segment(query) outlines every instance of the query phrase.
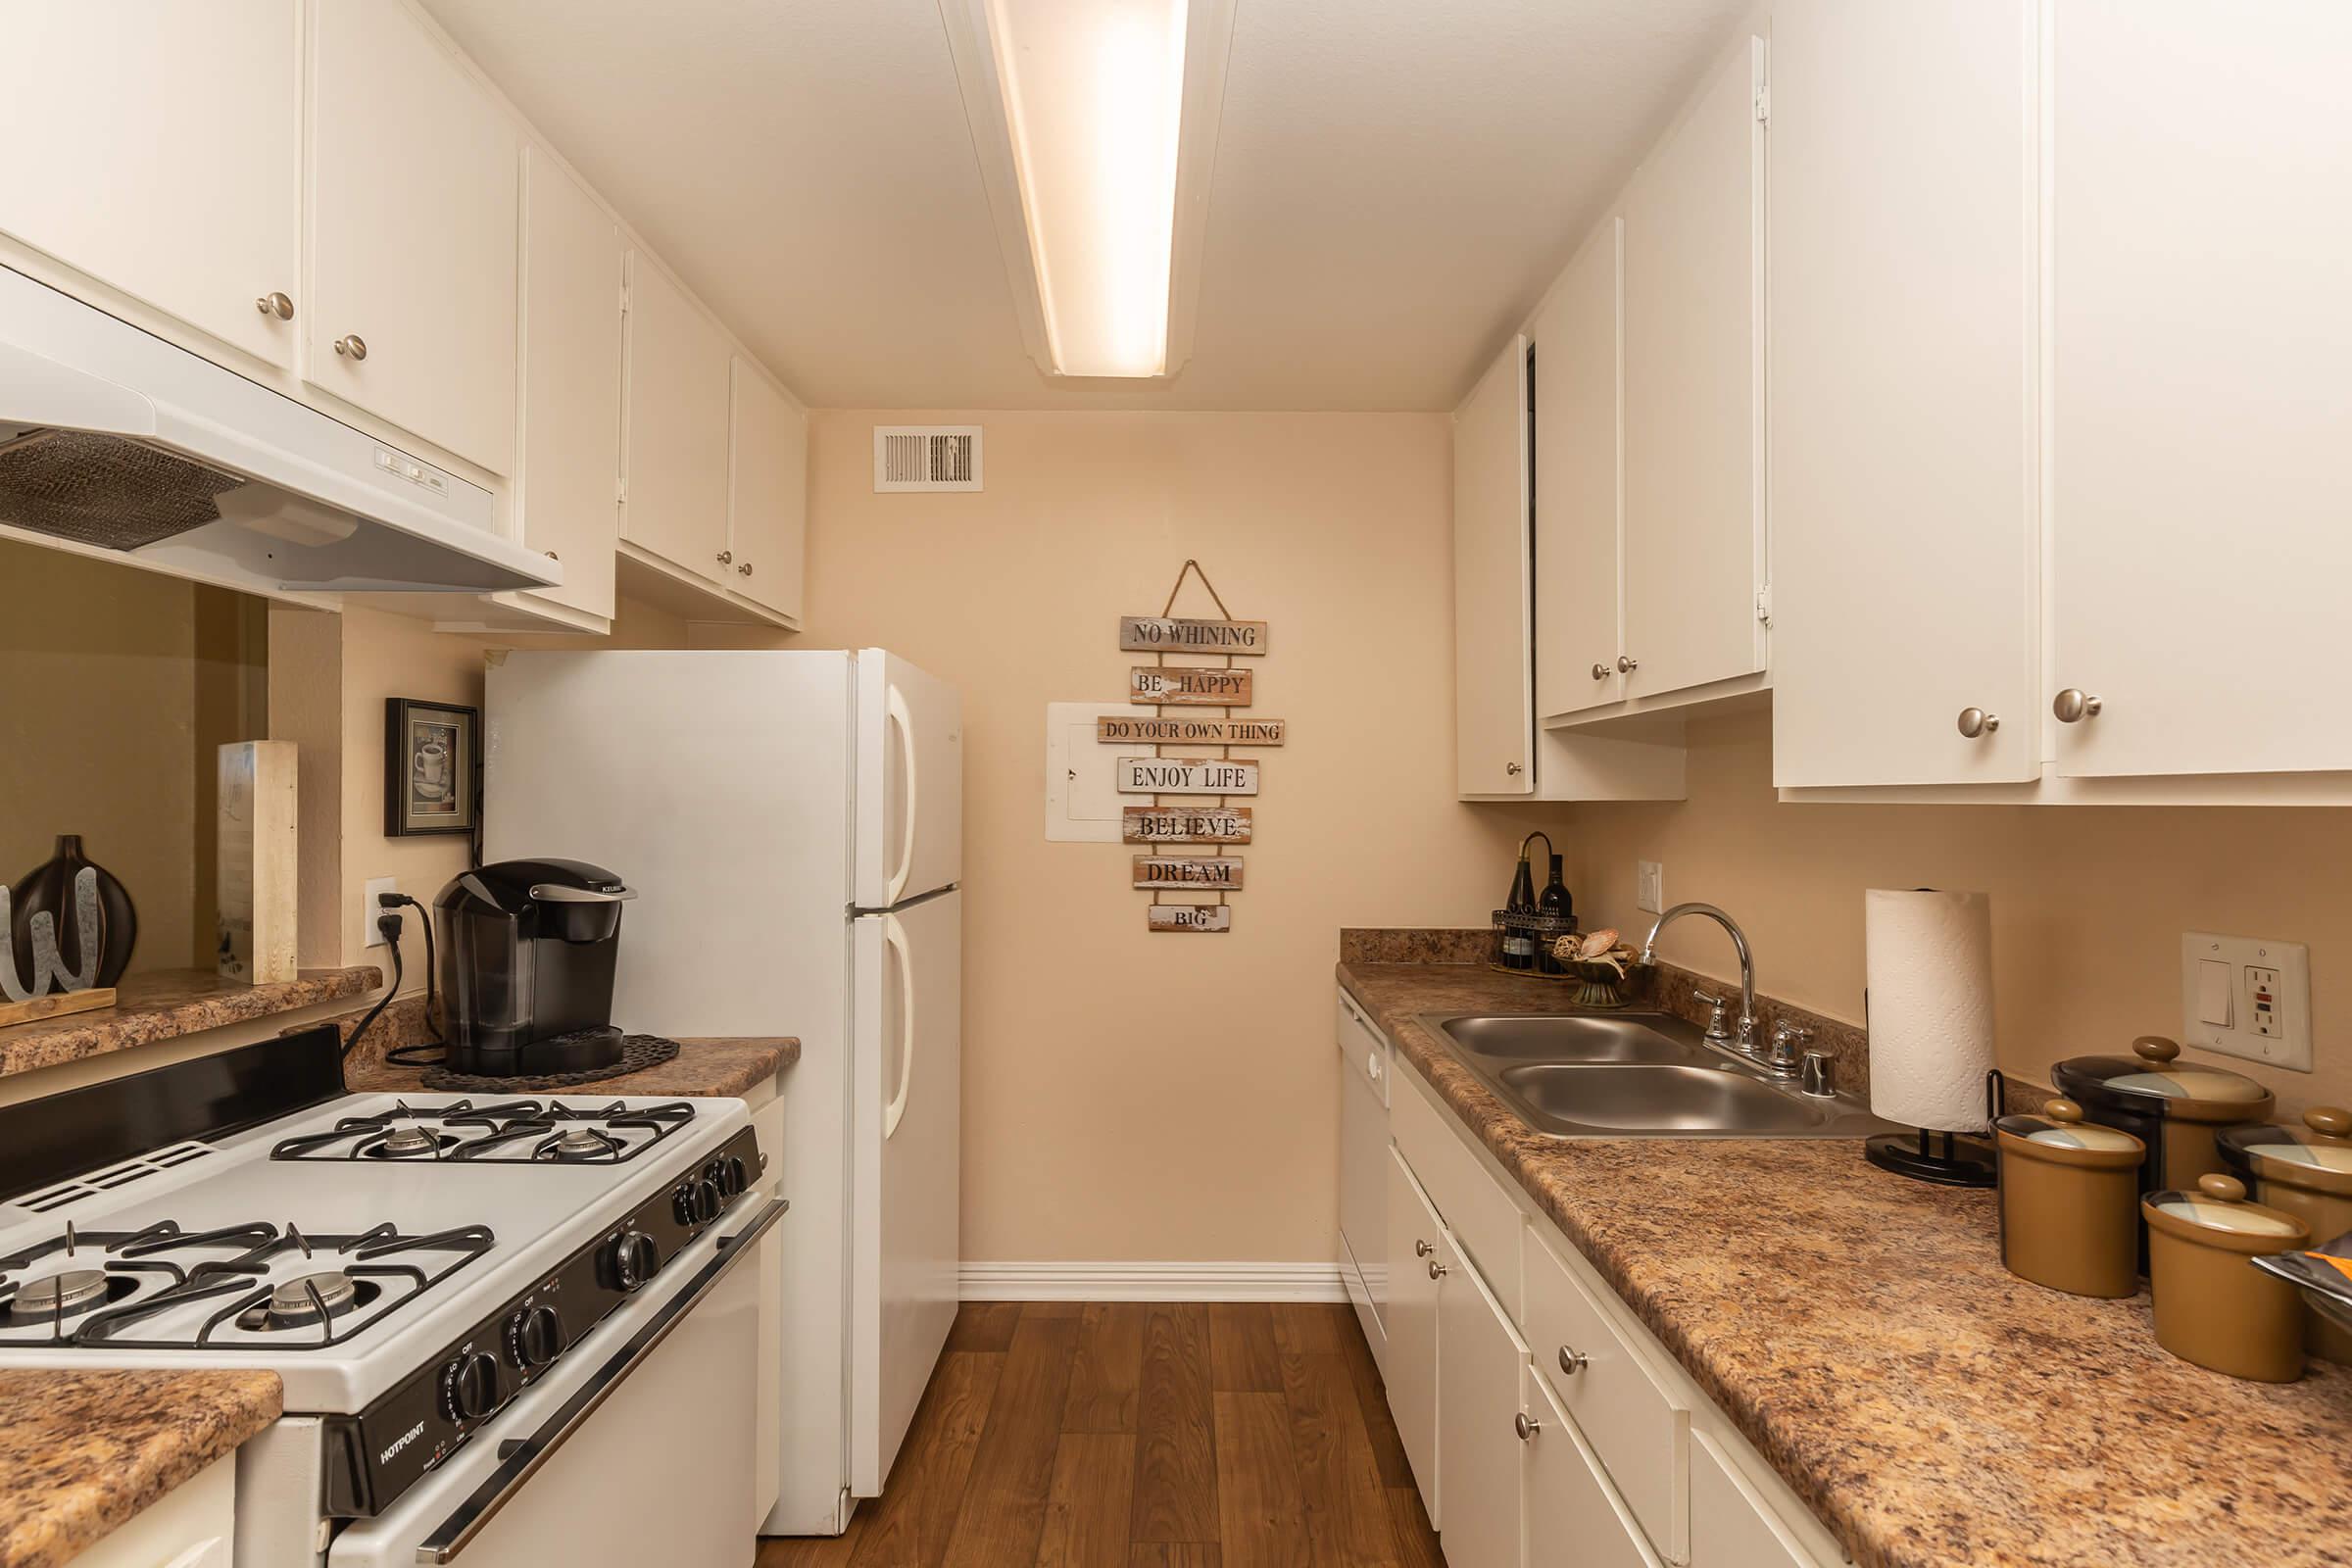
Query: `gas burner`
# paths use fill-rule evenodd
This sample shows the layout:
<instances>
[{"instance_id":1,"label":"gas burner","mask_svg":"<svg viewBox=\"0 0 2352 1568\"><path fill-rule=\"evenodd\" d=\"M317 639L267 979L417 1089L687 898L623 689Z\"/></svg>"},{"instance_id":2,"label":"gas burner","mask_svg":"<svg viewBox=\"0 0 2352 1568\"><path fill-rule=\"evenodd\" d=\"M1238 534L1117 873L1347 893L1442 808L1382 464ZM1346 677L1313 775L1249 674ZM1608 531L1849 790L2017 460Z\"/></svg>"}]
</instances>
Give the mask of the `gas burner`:
<instances>
[{"instance_id":1,"label":"gas burner","mask_svg":"<svg viewBox=\"0 0 2352 1568\"><path fill-rule=\"evenodd\" d=\"M341 1269L306 1274L273 1286L267 1300L247 1306L237 1317L237 1327L248 1330L270 1330L298 1328L318 1323L323 1317L330 1322L346 1310L365 1306L382 1292L372 1281L357 1280Z\"/></svg>"},{"instance_id":2,"label":"gas burner","mask_svg":"<svg viewBox=\"0 0 2352 1568\"><path fill-rule=\"evenodd\" d=\"M575 1126L566 1129L541 1146L549 1157L561 1161L576 1161L616 1156L622 1147L615 1139L591 1127Z\"/></svg>"},{"instance_id":3,"label":"gas burner","mask_svg":"<svg viewBox=\"0 0 2352 1568\"><path fill-rule=\"evenodd\" d=\"M375 1157L390 1159L412 1158L439 1154L445 1140L425 1127L410 1124L391 1128L378 1139L364 1147L363 1152Z\"/></svg>"},{"instance_id":4,"label":"gas burner","mask_svg":"<svg viewBox=\"0 0 2352 1568\"><path fill-rule=\"evenodd\" d=\"M521 1099L480 1103L462 1098L439 1105L412 1105L401 1100L369 1115L340 1117L331 1127L283 1139L271 1149L271 1158L285 1160L430 1161L561 1164L620 1163L631 1159L695 1121L696 1109L685 1101L634 1106L617 1100L601 1104L570 1104L558 1100Z\"/></svg>"},{"instance_id":5,"label":"gas burner","mask_svg":"<svg viewBox=\"0 0 2352 1568\"><path fill-rule=\"evenodd\" d=\"M75 1316L107 1301L112 1294L109 1276L98 1268L73 1267L24 1283L9 1303L11 1314L21 1321L39 1322L62 1316Z\"/></svg>"}]
</instances>

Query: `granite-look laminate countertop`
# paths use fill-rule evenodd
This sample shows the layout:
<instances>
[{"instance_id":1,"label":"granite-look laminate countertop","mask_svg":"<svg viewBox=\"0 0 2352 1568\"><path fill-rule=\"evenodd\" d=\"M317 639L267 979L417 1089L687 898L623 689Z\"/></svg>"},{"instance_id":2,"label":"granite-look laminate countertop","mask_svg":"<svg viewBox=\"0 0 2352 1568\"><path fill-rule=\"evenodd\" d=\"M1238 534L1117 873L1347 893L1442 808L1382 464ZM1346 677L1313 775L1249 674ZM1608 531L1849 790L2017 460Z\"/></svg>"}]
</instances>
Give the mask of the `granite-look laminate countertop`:
<instances>
[{"instance_id":1,"label":"granite-look laminate countertop","mask_svg":"<svg viewBox=\"0 0 2352 1568\"><path fill-rule=\"evenodd\" d=\"M1338 976L1415 1068L1866 1568L1945 1568L1949 1565L2205 1568L2259 1561L2269 1568L2352 1562L2352 1372L2319 1363L2296 1385L2244 1383L2172 1357L2154 1342L2148 1297L2109 1302L2063 1295L2009 1274L1998 1258L1994 1195L1931 1187L1868 1165L1854 1141L1553 1140L1532 1132L1414 1019L1427 1011L1560 1011L1549 990L1470 964L1341 962Z\"/></svg>"},{"instance_id":2,"label":"granite-look laminate countertop","mask_svg":"<svg viewBox=\"0 0 2352 1568\"><path fill-rule=\"evenodd\" d=\"M202 970L162 970L125 976L118 987L118 1001L113 1006L0 1028L0 1077L269 1016L298 1008L366 995L382 984L381 970L368 964L346 968L302 970L294 981L259 985L228 981Z\"/></svg>"},{"instance_id":3,"label":"granite-look laminate countertop","mask_svg":"<svg viewBox=\"0 0 2352 1568\"><path fill-rule=\"evenodd\" d=\"M46 1568L69 1561L205 1468L263 1431L281 1414L282 1387L275 1373L247 1371L162 1372L16 1370L0 1372L0 1568Z\"/></svg>"},{"instance_id":4,"label":"granite-look laminate countertop","mask_svg":"<svg viewBox=\"0 0 2352 1568\"><path fill-rule=\"evenodd\" d=\"M800 1058L801 1041L790 1037L680 1038L680 1054L671 1061L650 1068L562 1091L582 1096L707 1097L741 1098ZM353 1092L425 1093L421 1068L387 1064L384 1052L434 1038L425 1019L422 998L411 995L393 1002L344 1062L346 1085ZM364 1011L329 1020L347 1033L365 1016Z\"/></svg>"}]
</instances>

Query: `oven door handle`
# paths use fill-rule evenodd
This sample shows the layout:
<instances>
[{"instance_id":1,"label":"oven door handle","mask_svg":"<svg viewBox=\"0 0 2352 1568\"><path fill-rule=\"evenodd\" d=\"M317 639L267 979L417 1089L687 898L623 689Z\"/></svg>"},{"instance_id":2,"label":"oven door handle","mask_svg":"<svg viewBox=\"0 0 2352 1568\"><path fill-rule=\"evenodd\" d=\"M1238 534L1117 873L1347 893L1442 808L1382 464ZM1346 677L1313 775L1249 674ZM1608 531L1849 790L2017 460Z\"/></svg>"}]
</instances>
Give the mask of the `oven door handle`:
<instances>
[{"instance_id":1,"label":"oven door handle","mask_svg":"<svg viewBox=\"0 0 2352 1568\"><path fill-rule=\"evenodd\" d=\"M499 1467L416 1547L416 1560L421 1564L445 1564L453 1561L540 1467L544 1466L592 1414L715 1287L788 1210L790 1201L778 1198L760 1210L742 1230L719 1239L717 1252L577 1391L528 1437L501 1443Z\"/></svg>"}]
</instances>

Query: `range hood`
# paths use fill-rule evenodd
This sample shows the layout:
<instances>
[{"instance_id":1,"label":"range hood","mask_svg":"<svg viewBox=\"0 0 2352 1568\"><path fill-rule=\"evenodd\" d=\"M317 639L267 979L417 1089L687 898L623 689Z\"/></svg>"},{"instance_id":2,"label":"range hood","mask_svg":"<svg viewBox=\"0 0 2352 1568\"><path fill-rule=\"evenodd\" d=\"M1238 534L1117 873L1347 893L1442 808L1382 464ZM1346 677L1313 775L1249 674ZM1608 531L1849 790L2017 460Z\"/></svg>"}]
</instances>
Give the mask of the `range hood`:
<instances>
[{"instance_id":1,"label":"range hood","mask_svg":"<svg viewBox=\"0 0 2352 1568\"><path fill-rule=\"evenodd\" d=\"M479 593L549 586L562 580L557 563L496 535L489 491L13 270L0 268L0 533L123 555L137 564L261 593L408 591Z\"/></svg>"}]
</instances>

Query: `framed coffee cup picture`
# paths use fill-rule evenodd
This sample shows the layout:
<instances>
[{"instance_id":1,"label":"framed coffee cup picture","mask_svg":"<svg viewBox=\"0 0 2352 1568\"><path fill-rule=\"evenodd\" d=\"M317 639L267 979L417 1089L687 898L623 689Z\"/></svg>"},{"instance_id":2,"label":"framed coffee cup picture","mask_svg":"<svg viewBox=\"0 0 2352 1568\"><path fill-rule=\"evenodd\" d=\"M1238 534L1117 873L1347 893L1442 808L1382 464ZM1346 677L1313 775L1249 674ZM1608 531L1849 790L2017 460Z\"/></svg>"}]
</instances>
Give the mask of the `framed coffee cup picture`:
<instances>
[{"instance_id":1,"label":"framed coffee cup picture","mask_svg":"<svg viewBox=\"0 0 2352 1568\"><path fill-rule=\"evenodd\" d=\"M387 700L385 831L389 837L471 833L476 826L478 808L479 710L475 708L398 698Z\"/></svg>"}]
</instances>

